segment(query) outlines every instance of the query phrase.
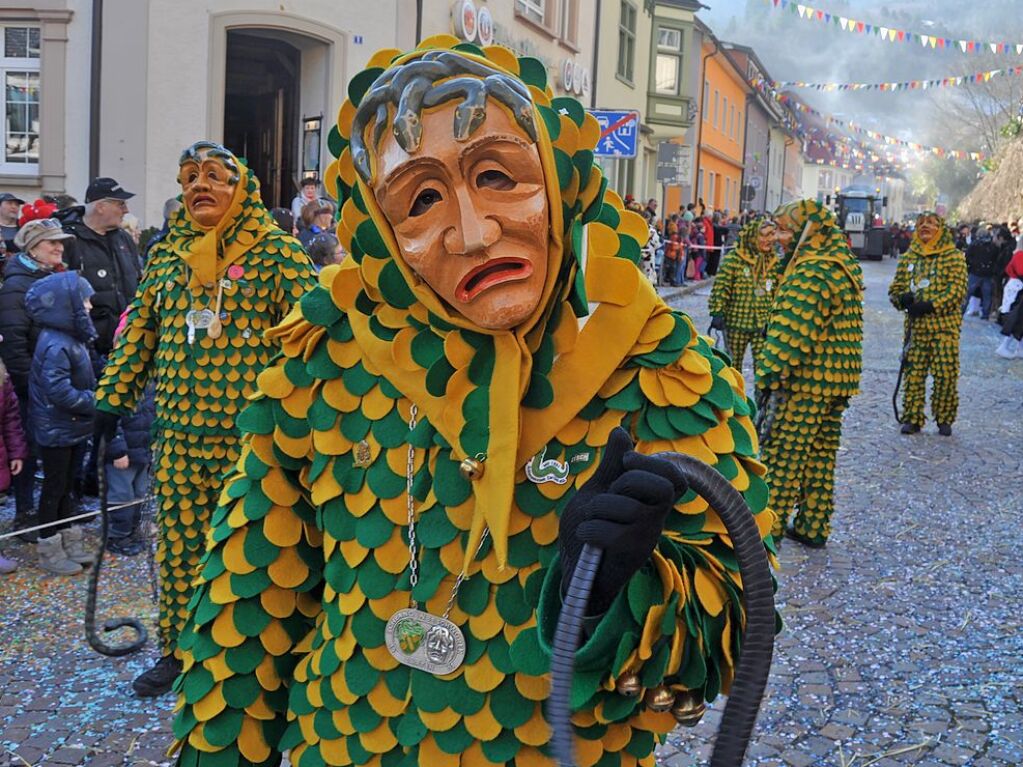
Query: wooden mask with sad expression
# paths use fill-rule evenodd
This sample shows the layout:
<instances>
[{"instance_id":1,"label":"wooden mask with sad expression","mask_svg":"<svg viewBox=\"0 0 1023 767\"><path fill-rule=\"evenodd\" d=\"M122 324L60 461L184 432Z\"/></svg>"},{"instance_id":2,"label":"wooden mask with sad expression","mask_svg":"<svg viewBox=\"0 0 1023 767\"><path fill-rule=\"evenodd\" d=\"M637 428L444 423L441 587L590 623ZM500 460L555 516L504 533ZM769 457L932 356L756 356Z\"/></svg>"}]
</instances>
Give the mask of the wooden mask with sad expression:
<instances>
[{"instance_id":1,"label":"wooden mask with sad expression","mask_svg":"<svg viewBox=\"0 0 1023 767\"><path fill-rule=\"evenodd\" d=\"M532 104L526 88L509 76L451 53L405 65L395 76L375 85L358 110L352 135L359 136L376 119L372 149L353 140L356 169L367 183L392 229L404 262L447 306L481 329L512 330L535 314L542 297L548 270L549 215L545 178L537 146Z\"/></svg>"},{"instance_id":2,"label":"wooden mask with sad expression","mask_svg":"<svg viewBox=\"0 0 1023 767\"><path fill-rule=\"evenodd\" d=\"M185 206L194 221L202 227L207 229L216 227L228 211L234 198L240 179L239 169L234 155L227 149L217 144L205 141L194 144L183 152L179 160L179 171L178 180L182 188L182 198Z\"/></svg>"}]
</instances>

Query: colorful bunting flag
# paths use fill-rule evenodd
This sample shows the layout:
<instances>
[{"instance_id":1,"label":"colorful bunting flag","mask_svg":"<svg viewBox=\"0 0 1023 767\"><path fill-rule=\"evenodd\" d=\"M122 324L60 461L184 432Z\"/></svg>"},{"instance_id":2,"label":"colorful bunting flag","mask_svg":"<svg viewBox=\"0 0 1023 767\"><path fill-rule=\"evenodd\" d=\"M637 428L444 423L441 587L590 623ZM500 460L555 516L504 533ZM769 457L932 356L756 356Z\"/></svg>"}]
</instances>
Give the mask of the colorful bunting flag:
<instances>
[{"instance_id":1,"label":"colorful bunting flag","mask_svg":"<svg viewBox=\"0 0 1023 767\"><path fill-rule=\"evenodd\" d=\"M959 87L967 83L988 82L997 77L1018 76L1023 75L1023 65L1009 68L992 70L969 75L927 80L913 80L901 82L875 83L850 82L848 83L789 81L776 81L771 84L775 89L794 88L804 88L827 92L838 91L857 91L861 90L891 92L921 89Z\"/></svg>"},{"instance_id":2,"label":"colorful bunting flag","mask_svg":"<svg viewBox=\"0 0 1023 767\"><path fill-rule=\"evenodd\" d=\"M874 25L842 16L835 16L828 12L802 3L796 3L789 0L767 0L774 8L783 10L788 9L800 18L836 26L845 31L860 34L873 34L888 42L917 43L923 48L933 50L957 47L964 53L976 53L989 50L996 54L1010 54L1023 55L1023 43L977 41L965 39L951 39L940 36L912 32Z\"/></svg>"}]
</instances>

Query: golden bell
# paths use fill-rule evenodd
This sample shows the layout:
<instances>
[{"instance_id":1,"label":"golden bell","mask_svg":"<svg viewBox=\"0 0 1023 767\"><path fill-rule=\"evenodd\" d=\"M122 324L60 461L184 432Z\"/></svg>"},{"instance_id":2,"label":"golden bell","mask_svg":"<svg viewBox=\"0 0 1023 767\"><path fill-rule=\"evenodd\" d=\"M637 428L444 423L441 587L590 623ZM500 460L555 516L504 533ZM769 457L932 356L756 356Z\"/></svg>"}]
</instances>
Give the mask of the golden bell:
<instances>
[{"instance_id":1,"label":"golden bell","mask_svg":"<svg viewBox=\"0 0 1023 767\"><path fill-rule=\"evenodd\" d=\"M669 711L672 707L675 700L675 696L673 692L665 686L662 685L648 690L644 697L644 701L648 708L655 712L660 713Z\"/></svg>"},{"instance_id":2,"label":"golden bell","mask_svg":"<svg viewBox=\"0 0 1023 767\"><path fill-rule=\"evenodd\" d=\"M706 707L701 694L696 691L685 691L677 694L671 710L672 715L681 726L692 727L697 725L704 715Z\"/></svg>"},{"instance_id":3,"label":"golden bell","mask_svg":"<svg viewBox=\"0 0 1023 767\"><path fill-rule=\"evenodd\" d=\"M466 458L460 462L459 470L463 477L471 482L479 479L484 475L484 467L482 462L474 458Z\"/></svg>"},{"instance_id":4,"label":"golden bell","mask_svg":"<svg viewBox=\"0 0 1023 767\"><path fill-rule=\"evenodd\" d=\"M637 674L628 674L619 678L615 685L616 692L628 698L635 698L639 696L643 689Z\"/></svg>"}]
</instances>

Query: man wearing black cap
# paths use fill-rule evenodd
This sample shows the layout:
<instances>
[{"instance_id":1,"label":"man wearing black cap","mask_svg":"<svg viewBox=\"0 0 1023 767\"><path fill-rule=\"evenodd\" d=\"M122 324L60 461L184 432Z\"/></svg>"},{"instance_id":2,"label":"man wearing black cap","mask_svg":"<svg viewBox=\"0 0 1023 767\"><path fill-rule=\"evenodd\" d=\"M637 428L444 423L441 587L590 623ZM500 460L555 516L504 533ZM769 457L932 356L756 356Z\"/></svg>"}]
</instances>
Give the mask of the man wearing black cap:
<instances>
[{"instance_id":1,"label":"man wearing black cap","mask_svg":"<svg viewBox=\"0 0 1023 767\"><path fill-rule=\"evenodd\" d=\"M20 208L24 204L23 200L8 192L0 193L0 238L3 246L0 250L5 250L8 255L12 255L17 252L14 239L18 231L18 220Z\"/></svg>"},{"instance_id":2,"label":"man wearing black cap","mask_svg":"<svg viewBox=\"0 0 1023 767\"><path fill-rule=\"evenodd\" d=\"M122 313L133 298L141 275L141 266L135 243L129 234L119 227L128 209L126 201L134 196L111 178L101 177L92 181L87 188L84 207L78 206L57 214L62 218L65 231L76 236L77 240L66 250L65 261L70 269L78 270L95 291L91 316L98 335L95 345L98 353L105 357L111 350L116 327Z\"/></svg>"}]
</instances>

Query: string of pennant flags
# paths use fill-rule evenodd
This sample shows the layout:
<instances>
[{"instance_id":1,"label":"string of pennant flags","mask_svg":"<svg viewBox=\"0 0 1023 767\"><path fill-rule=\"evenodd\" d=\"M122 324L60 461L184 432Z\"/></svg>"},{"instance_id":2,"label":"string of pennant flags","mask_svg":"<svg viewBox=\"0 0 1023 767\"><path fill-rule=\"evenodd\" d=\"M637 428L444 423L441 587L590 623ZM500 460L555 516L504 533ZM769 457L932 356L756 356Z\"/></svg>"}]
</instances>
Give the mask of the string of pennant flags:
<instances>
[{"instance_id":1,"label":"string of pennant flags","mask_svg":"<svg viewBox=\"0 0 1023 767\"><path fill-rule=\"evenodd\" d=\"M887 147L902 147L919 154L928 154L944 159L969 160L981 163L987 161L987 155L981 152L945 148L916 143L868 129L852 121L843 120L815 109L790 94L778 91L775 83L758 76L751 81L751 85L767 97L785 106L793 112L814 115L826 125L836 125L852 133L866 137ZM783 118L785 125L806 141L808 134L806 128L799 120L790 119L787 113ZM883 158L888 163L897 164L902 162L890 155ZM831 135L838 142L850 141L844 137Z\"/></svg>"},{"instance_id":2,"label":"string of pennant flags","mask_svg":"<svg viewBox=\"0 0 1023 767\"><path fill-rule=\"evenodd\" d=\"M843 120L821 112L793 98L789 94L772 92L773 97L781 103L785 104L799 112L814 115L828 124L833 124L857 134L866 136L874 141L890 146L897 146L904 147L921 154L930 154L937 157L982 162L988 159L984 153L964 150L950 149L911 142L865 128L852 121Z\"/></svg>"},{"instance_id":3,"label":"string of pennant flags","mask_svg":"<svg viewBox=\"0 0 1023 767\"><path fill-rule=\"evenodd\" d=\"M917 45L927 49L940 50L959 50L963 53L986 53L1023 55L1023 42L997 42L950 38L939 35L924 34L866 22L846 17L790 0L766 0L775 9L791 11L802 19L828 24L847 32L864 35L871 35L891 43Z\"/></svg>"},{"instance_id":4,"label":"string of pennant flags","mask_svg":"<svg viewBox=\"0 0 1023 767\"><path fill-rule=\"evenodd\" d=\"M771 84L777 89L792 88L812 89L825 92L844 91L874 91L891 92L956 87L990 81L995 78L1023 75L1023 65L1009 68L991 70L970 75L958 76L938 79L912 80L901 82L875 83L850 82L846 83L830 82L776 81Z\"/></svg>"}]
</instances>

